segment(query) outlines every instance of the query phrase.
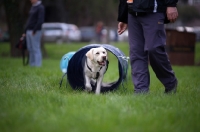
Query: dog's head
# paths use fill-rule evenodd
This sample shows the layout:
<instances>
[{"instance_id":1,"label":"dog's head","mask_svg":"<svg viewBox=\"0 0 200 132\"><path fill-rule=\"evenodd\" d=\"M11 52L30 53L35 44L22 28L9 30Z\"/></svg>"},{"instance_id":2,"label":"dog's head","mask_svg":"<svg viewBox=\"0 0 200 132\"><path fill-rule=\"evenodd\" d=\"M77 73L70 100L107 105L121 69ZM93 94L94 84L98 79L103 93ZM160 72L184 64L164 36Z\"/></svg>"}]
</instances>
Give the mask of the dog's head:
<instances>
[{"instance_id":1,"label":"dog's head","mask_svg":"<svg viewBox=\"0 0 200 132\"><path fill-rule=\"evenodd\" d=\"M99 65L104 66L105 65L108 58L107 56L107 52L103 47L100 47L96 48L91 48L86 54L87 58L88 58L92 61L98 64Z\"/></svg>"}]
</instances>

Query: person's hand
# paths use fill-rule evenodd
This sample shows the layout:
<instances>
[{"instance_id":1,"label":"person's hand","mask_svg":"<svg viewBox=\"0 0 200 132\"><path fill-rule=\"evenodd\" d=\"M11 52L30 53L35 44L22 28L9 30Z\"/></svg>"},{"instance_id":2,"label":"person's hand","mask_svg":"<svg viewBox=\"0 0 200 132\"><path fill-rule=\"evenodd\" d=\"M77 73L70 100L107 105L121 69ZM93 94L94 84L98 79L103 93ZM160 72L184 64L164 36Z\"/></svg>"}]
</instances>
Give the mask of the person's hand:
<instances>
[{"instance_id":1,"label":"person's hand","mask_svg":"<svg viewBox=\"0 0 200 132\"><path fill-rule=\"evenodd\" d=\"M122 22L119 22L118 25L118 34L121 35L127 28L127 24Z\"/></svg>"},{"instance_id":2,"label":"person's hand","mask_svg":"<svg viewBox=\"0 0 200 132\"><path fill-rule=\"evenodd\" d=\"M166 12L168 20L173 23L174 22L175 22L178 16L178 12L176 7L167 7L167 11Z\"/></svg>"},{"instance_id":3,"label":"person's hand","mask_svg":"<svg viewBox=\"0 0 200 132\"><path fill-rule=\"evenodd\" d=\"M35 35L35 31L33 31L32 33L33 37Z\"/></svg>"},{"instance_id":4,"label":"person's hand","mask_svg":"<svg viewBox=\"0 0 200 132\"><path fill-rule=\"evenodd\" d=\"M27 34L23 33L20 39L21 40L23 40L26 35Z\"/></svg>"}]
</instances>

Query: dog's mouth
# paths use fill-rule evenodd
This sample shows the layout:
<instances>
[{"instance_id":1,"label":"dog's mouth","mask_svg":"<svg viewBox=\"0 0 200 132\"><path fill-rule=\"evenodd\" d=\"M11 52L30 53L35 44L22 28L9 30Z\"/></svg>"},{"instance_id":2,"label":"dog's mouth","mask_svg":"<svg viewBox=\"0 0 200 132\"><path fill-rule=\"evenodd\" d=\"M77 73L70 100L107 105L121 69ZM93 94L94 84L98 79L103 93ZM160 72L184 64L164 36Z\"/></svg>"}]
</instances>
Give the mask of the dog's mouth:
<instances>
[{"instance_id":1,"label":"dog's mouth","mask_svg":"<svg viewBox=\"0 0 200 132\"><path fill-rule=\"evenodd\" d=\"M107 61L100 61L102 62L98 61L97 61L99 65L104 66L105 66L106 62Z\"/></svg>"}]
</instances>

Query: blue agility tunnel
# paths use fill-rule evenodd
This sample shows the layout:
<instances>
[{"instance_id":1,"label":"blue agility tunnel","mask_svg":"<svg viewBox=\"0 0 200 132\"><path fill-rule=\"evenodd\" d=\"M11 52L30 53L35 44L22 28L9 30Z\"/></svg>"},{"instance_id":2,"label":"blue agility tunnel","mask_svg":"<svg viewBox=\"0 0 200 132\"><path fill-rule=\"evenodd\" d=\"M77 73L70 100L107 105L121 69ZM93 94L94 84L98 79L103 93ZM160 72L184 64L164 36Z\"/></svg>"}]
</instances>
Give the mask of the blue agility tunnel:
<instances>
[{"instance_id":1,"label":"blue agility tunnel","mask_svg":"<svg viewBox=\"0 0 200 132\"><path fill-rule=\"evenodd\" d=\"M128 67L128 57L126 57L124 53L117 48L111 45L105 44L91 44L86 46L85 46L80 49L77 51L72 53L72 55L68 63L67 72L66 71L67 76L67 80L71 87L75 90L82 90L84 89L84 85L83 66L83 62L84 62L86 58L85 54L92 48L95 48L101 46L105 48L108 51L115 55L118 60L118 64L119 76L118 80L108 83L103 83L101 89L102 94L104 92L112 91L118 88L124 81L126 79ZM91 84L93 89L91 90L94 91L95 91L95 84Z\"/></svg>"},{"instance_id":2,"label":"blue agility tunnel","mask_svg":"<svg viewBox=\"0 0 200 132\"><path fill-rule=\"evenodd\" d=\"M62 57L60 63L60 68L63 73L67 73L67 70L69 61L75 53L74 50L73 52L69 52Z\"/></svg>"}]
</instances>

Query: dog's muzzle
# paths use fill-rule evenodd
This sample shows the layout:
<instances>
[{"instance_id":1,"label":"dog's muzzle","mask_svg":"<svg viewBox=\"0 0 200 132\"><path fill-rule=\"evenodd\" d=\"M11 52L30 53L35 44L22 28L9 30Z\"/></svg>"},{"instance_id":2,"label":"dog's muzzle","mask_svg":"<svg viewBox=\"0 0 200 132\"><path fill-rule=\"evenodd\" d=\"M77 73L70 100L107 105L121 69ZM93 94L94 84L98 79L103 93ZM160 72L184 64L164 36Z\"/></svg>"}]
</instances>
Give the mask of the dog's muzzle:
<instances>
[{"instance_id":1,"label":"dog's muzzle","mask_svg":"<svg viewBox=\"0 0 200 132\"><path fill-rule=\"evenodd\" d=\"M99 65L104 66L106 65L107 58L108 57L104 56L102 57L102 61L97 61Z\"/></svg>"},{"instance_id":2,"label":"dog's muzzle","mask_svg":"<svg viewBox=\"0 0 200 132\"><path fill-rule=\"evenodd\" d=\"M99 62L101 61L97 61L100 66L105 66L106 62L106 60L102 60L104 61Z\"/></svg>"}]
</instances>

